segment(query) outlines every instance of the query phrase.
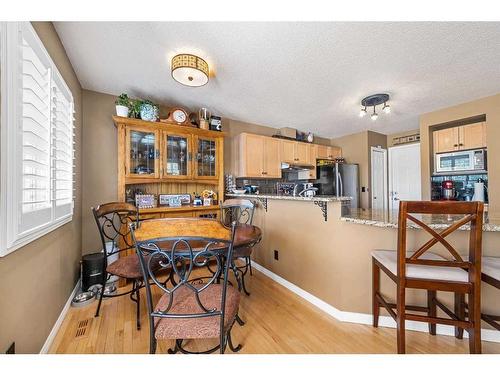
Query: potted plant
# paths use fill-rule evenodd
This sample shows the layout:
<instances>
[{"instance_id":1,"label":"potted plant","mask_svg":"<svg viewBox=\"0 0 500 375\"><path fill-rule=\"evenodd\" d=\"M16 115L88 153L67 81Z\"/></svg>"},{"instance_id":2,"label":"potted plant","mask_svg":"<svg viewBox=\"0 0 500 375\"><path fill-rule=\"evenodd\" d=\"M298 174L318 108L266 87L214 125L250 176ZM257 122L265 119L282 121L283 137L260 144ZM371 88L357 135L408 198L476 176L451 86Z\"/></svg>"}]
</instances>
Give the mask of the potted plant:
<instances>
[{"instance_id":1,"label":"potted plant","mask_svg":"<svg viewBox=\"0 0 500 375\"><path fill-rule=\"evenodd\" d=\"M140 118L140 113L142 102L142 100L138 99L132 99L130 100L129 111L129 117L134 118Z\"/></svg>"},{"instance_id":2,"label":"potted plant","mask_svg":"<svg viewBox=\"0 0 500 375\"><path fill-rule=\"evenodd\" d=\"M142 120L149 121L153 121L153 122L158 120L159 112L159 107L149 100L145 100L141 102L140 111L140 116Z\"/></svg>"},{"instance_id":3,"label":"potted plant","mask_svg":"<svg viewBox=\"0 0 500 375\"><path fill-rule=\"evenodd\" d=\"M127 94L123 93L116 99L115 103L116 107L116 112L117 116L126 117L128 117L129 112L130 100Z\"/></svg>"}]
</instances>

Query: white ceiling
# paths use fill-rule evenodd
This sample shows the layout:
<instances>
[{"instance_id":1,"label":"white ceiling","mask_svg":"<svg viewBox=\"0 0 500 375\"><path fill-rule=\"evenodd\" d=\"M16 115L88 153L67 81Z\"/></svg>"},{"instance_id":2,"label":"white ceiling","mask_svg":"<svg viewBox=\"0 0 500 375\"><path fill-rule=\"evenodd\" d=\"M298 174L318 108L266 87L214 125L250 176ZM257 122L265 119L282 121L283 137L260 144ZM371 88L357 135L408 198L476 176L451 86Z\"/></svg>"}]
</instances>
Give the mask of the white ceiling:
<instances>
[{"instance_id":1,"label":"white ceiling","mask_svg":"<svg viewBox=\"0 0 500 375\"><path fill-rule=\"evenodd\" d=\"M391 22L264 23L121 22L56 22L55 26L82 85L86 89L117 95L124 91L135 97L149 98L160 103L181 105L193 110L203 106L224 117L278 128L288 126L330 138L368 129L388 133L418 128L419 114L498 93L500 89L500 23L472 22L467 23ZM184 87L173 80L170 73L170 57L181 52L194 53L207 60L214 74L207 86L197 88ZM360 101L363 97L378 92L390 93L393 112L389 115L381 114L375 123L367 117L359 118Z\"/></svg>"}]
</instances>

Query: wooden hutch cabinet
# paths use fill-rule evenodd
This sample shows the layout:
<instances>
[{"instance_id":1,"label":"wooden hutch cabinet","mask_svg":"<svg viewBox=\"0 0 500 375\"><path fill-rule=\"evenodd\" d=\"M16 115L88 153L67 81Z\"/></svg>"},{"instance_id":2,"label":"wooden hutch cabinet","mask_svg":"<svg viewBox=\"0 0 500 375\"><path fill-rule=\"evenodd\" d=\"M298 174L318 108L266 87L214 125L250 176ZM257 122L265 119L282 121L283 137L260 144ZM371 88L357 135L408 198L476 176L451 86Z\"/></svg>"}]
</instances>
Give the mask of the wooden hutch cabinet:
<instances>
[{"instance_id":1,"label":"wooden hutch cabinet","mask_svg":"<svg viewBox=\"0 0 500 375\"><path fill-rule=\"evenodd\" d=\"M118 200L127 201L127 192L139 189L146 194L185 194L200 193L204 190L213 190L217 195L217 200L224 200L223 154L225 133L216 131L205 130L189 126L184 126L161 122L152 122L116 116L112 116L118 131ZM214 204L210 206L200 206L184 205L180 207L160 206L140 209L141 219L168 217L213 217L218 215L218 205Z\"/></svg>"}]
</instances>

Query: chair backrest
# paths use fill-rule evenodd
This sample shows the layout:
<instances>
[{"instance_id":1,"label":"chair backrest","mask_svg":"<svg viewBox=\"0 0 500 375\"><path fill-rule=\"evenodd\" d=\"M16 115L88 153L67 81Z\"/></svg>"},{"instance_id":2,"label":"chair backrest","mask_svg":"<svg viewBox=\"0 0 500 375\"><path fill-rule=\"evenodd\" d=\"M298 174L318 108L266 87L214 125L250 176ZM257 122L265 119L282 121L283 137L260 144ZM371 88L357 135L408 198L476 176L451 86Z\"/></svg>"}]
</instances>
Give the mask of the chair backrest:
<instances>
[{"instance_id":1,"label":"chair backrest","mask_svg":"<svg viewBox=\"0 0 500 375\"><path fill-rule=\"evenodd\" d=\"M400 278L406 278L406 264L462 268L469 271L469 282L480 280L481 274L482 234L484 204L480 202L411 201L401 201L399 206L398 227L398 267L397 271ZM433 237L412 253L407 253L406 237L408 220L420 227ZM470 226L469 235L468 259L464 260L456 249L445 238L466 224ZM419 219L413 214L424 215L452 215L447 217L455 219L447 228L438 232L425 223L423 217ZM420 258L438 242L450 253L450 259L442 260L426 259Z\"/></svg>"},{"instance_id":2,"label":"chair backrest","mask_svg":"<svg viewBox=\"0 0 500 375\"><path fill-rule=\"evenodd\" d=\"M232 222L236 222L238 224L252 224L254 214L255 206L256 205L247 199L236 198L238 199L230 199L226 200L220 205L221 211L221 221L225 226L229 226Z\"/></svg>"},{"instance_id":3,"label":"chair backrest","mask_svg":"<svg viewBox=\"0 0 500 375\"><path fill-rule=\"evenodd\" d=\"M132 228L132 235L135 242L144 278L150 322L153 328L154 318L196 318L220 315L222 324L224 320L228 273L231 262L225 262L224 259L232 259L235 223L228 229L217 220L209 219L171 218L173 219L158 219L141 221L138 227ZM220 306L204 306L202 293L211 285L215 284L219 279L222 283ZM188 313L172 309L174 300L177 294L196 302L196 311ZM150 280L159 287L166 300L158 311L154 311L153 307ZM169 287L157 278L158 273L163 269L172 272L173 287ZM192 281L201 275L192 272L197 269L208 269L212 272L205 282L196 284Z\"/></svg>"},{"instance_id":4,"label":"chair backrest","mask_svg":"<svg viewBox=\"0 0 500 375\"><path fill-rule=\"evenodd\" d=\"M131 235L130 226L131 223L137 223L139 218L138 210L134 205L123 202L112 202L99 205L97 208L92 207L92 211L98 228L102 243L103 248L106 253L105 259L110 256L119 252L135 248ZM114 248L110 251L106 251L106 242L110 241L114 242Z\"/></svg>"}]
</instances>

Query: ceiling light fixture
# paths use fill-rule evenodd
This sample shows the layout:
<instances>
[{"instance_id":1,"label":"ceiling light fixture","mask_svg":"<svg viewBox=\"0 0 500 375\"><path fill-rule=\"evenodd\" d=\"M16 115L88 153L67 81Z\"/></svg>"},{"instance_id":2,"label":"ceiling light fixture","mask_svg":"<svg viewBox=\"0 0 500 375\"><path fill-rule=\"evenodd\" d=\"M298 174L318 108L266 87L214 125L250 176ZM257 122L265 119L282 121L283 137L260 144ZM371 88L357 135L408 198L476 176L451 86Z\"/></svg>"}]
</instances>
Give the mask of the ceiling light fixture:
<instances>
[{"instance_id":1,"label":"ceiling light fixture","mask_svg":"<svg viewBox=\"0 0 500 375\"><path fill-rule=\"evenodd\" d=\"M197 56L190 54L178 54L172 58L171 67L171 73L174 80L184 85L192 87L198 87L207 84L209 80L209 67L205 60Z\"/></svg>"},{"instance_id":2,"label":"ceiling light fixture","mask_svg":"<svg viewBox=\"0 0 500 375\"><path fill-rule=\"evenodd\" d=\"M361 102L362 108L360 112L360 117L364 117L367 112L367 107L373 107L373 113L370 117L373 121L377 120L378 116L376 110L376 106L379 105L384 104L382 109L384 113L389 114L391 110L390 105L386 103L389 101L389 94L375 94L365 97Z\"/></svg>"}]
</instances>

